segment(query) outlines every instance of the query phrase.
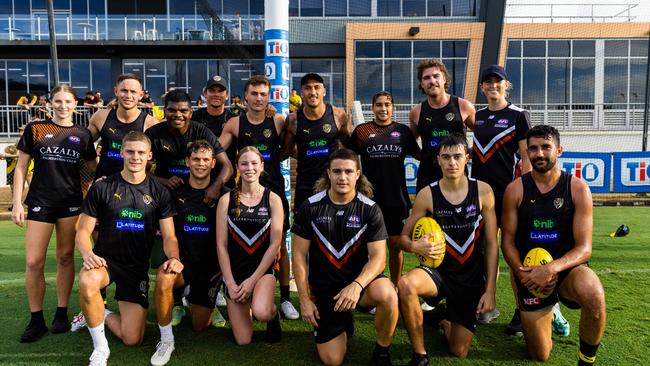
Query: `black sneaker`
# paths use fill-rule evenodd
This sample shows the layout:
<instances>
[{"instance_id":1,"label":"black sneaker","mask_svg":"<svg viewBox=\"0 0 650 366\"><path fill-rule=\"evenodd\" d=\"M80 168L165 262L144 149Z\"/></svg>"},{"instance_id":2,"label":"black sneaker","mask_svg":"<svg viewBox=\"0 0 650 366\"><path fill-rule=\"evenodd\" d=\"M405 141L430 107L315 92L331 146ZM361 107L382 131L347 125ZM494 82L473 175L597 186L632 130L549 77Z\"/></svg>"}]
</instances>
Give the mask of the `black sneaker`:
<instances>
[{"instance_id":1,"label":"black sneaker","mask_svg":"<svg viewBox=\"0 0 650 366\"><path fill-rule=\"evenodd\" d=\"M439 303L434 309L434 310L423 312L423 323L435 328L439 327L440 322L445 319L447 313L446 308L446 303Z\"/></svg>"},{"instance_id":2,"label":"black sneaker","mask_svg":"<svg viewBox=\"0 0 650 366\"><path fill-rule=\"evenodd\" d=\"M409 366L428 366L429 364L429 359L428 354L423 355L415 353L413 353L410 362L406 365Z\"/></svg>"},{"instance_id":3,"label":"black sneaker","mask_svg":"<svg viewBox=\"0 0 650 366\"><path fill-rule=\"evenodd\" d=\"M510 322L507 326L505 331L507 335L520 337L523 336L523 331L521 321L520 313L519 309L515 309L515 312Z\"/></svg>"},{"instance_id":4,"label":"black sneaker","mask_svg":"<svg viewBox=\"0 0 650 366\"><path fill-rule=\"evenodd\" d=\"M279 313L276 313L276 315L271 321L267 322L267 325L265 337L265 341L268 343L276 343L280 341L282 336L282 332L280 322Z\"/></svg>"},{"instance_id":5,"label":"black sneaker","mask_svg":"<svg viewBox=\"0 0 650 366\"><path fill-rule=\"evenodd\" d=\"M371 363L371 365L376 366L393 366L393 365L390 360L390 356L388 352L382 353L374 351L372 356Z\"/></svg>"},{"instance_id":6,"label":"black sneaker","mask_svg":"<svg viewBox=\"0 0 650 366\"><path fill-rule=\"evenodd\" d=\"M52 323L52 333L57 334L64 333L68 332L71 328L71 324L68 319L67 314L63 315L56 315Z\"/></svg>"},{"instance_id":7,"label":"black sneaker","mask_svg":"<svg viewBox=\"0 0 650 366\"><path fill-rule=\"evenodd\" d=\"M43 337L48 330L43 321L30 321L30 322L21 337L20 342L23 343L31 343L36 341Z\"/></svg>"}]
</instances>

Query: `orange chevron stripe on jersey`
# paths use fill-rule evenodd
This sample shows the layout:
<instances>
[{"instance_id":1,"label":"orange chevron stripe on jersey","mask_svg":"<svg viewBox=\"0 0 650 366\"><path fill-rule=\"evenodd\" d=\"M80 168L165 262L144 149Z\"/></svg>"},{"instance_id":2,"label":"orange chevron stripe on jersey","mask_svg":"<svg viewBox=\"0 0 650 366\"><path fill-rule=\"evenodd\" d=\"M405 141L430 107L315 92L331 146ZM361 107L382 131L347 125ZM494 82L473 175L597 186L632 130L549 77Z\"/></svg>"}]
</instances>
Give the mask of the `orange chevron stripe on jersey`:
<instances>
[{"instance_id":1,"label":"orange chevron stripe on jersey","mask_svg":"<svg viewBox=\"0 0 650 366\"><path fill-rule=\"evenodd\" d=\"M254 253L268 238L270 234L270 226L271 220L268 220L266 224L251 238L248 238L237 226L229 217L228 219L228 229L229 233L238 244L250 255Z\"/></svg>"},{"instance_id":2,"label":"orange chevron stripe on jersey","mask_svg":"<svg viewBox=\"0 0 650 366\"><path fill-rule=\"evenodd\" d=\"M484 148L479 142L475 136L473 142L473 150L476 154L480 161L484 163L497 151L498 151L499 147L505 144L509 141L516 136L515 126L514 125L495 136Z\"/></svg>"},{"instance_id":3,"label":"orange chevron stripe on jersey","mask_svg":"<svg viewBox=\"0 0 650 366\"><path fill-rule=\"evenodd\" d=\"M458 245L455 241L445 234L445 238L447 242L446 252L457 260L460 264L464 264L464 263L471 255L475 247L476 242L480 239L480 235L484 222L479 214L479 218L477 220L477 225L472 233L465 243L462 247Z\"/></svg>"},{"instance_id":4,"label":"orange chevron stripe on jersey","mask_svg":"<svg viewBox=\"0 0 650 366\"><path fill-rule=\"evenodd\" d=\"M362 227L340 250L336 250L322 233L318 229L316 225L312 221L311 225L314 231L316 240L320 249L328 260L339 270L359 248L361 244L361 240L368 227L367 224Z\"/></svg>"}]
</instances>

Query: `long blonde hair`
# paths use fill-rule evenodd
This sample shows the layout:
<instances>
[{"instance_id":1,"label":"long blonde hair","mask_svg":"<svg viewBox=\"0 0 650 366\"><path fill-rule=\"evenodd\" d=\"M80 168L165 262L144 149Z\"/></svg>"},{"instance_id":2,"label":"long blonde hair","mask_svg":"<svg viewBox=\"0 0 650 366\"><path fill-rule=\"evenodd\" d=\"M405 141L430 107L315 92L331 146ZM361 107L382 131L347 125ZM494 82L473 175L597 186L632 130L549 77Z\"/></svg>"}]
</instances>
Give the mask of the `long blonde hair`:
<instances>
[{"instance_id":1,"label":"long blonde hair","mask_svg":"<svg viewBox=\"0 0 650 366\"><path fill-rule=\"evenodd\" d=\"M352 150L345 148L341 148L332 153L328 159L327 168L328 170L330 168L333 160L351 160L355 162L356 168L360 170L360 164L358 155ZM355 186L356 191L370 198L373 198L373 187L371 182L367 179L365 175L361 174ZM315 183L313 189L315 193L328 190L331 188L331 182L326 170L320 178Z\"/></svg>"},{"instance_id":2,"label":"long blonde hair","mask_svg":"<svg viewBox=\"0 0 650 366\"><path fill-rule=\"evenodd\" d=\"M241 202L241 196L240 198L241 190L241 178L238 170L235 179L235 187L234 191L235 207L236 211L235 213L235 217L239 217L241 212L240 206ZM255 153L259 157L261 162L263 162L263 158L262 155L256 147L252 146L248 146L241 148L238 153L235 160L235 170L237 166L240 158L244 153L251 152Z\"/></svg>"}]
</instances>

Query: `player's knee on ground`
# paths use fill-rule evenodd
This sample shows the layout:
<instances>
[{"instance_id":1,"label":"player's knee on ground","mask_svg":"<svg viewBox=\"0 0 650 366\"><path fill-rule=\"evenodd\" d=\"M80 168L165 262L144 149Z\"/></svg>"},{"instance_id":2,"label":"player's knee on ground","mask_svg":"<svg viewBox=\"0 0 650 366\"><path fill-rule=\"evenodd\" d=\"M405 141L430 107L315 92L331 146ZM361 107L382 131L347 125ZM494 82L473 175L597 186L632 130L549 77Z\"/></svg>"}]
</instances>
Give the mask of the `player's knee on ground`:
<instances>
[{"instance_id":1,"label":"player's knee on ground","mask_svg":"<svg viewBox=\"0 0 650 366\"><path fill-rule=\"evenodd\" d=\"M237 334L233 331L233 336L236 344L241 346L250 344L252 340L252 331L250 332L246 332L246 334Z\"/></svg>"},{"instance_id":2,"label":"player's knee on ground","mask_svg":"<svg viewBox=\"0 0 650 366\"><path fill-rule=\"evenodd\" d=\"M551 348L552 347L536 346L529 346L528 348L528 352L529 356L533 361L546 362L550 358Z\"/></svg>"},{"instance_id":3,"label":"player's knee on ground","mask_svg":"<svg viewBox=\"0 0 650 366\"><path fill-rule=\"evenodd\" d=\"M143 339L143 335L133 334L129 334L128 332L124 332L122 336L122 341L125 346L129 346L129 347L133 346L137 346L141 344Z\"/></svg>"},{"instance_id":4,"label":"player's knee on ground","mask_svg":"<svg viewBox=\"0 0 650 366\"><path fill-rule=\"evenodd\" d=\"M327 366L337 366L342 364L345 356L345 352L330 352L323 350L322 352L319 348L318 353L319 357L322 363Z\"/></svg>"},{"instance_id":5,"label":"player's knee on ground","mask_svg":"<svg viewBox=\"0 0 650 366\"><path fill-rule=\"evenodd\" d=\"M468 344L460 342L454 342L457 344L449 344L449 349L450 353L457 357L461 359L465 359L469 353L469 349L471 344Z\"/></svg>"}]
</instances>

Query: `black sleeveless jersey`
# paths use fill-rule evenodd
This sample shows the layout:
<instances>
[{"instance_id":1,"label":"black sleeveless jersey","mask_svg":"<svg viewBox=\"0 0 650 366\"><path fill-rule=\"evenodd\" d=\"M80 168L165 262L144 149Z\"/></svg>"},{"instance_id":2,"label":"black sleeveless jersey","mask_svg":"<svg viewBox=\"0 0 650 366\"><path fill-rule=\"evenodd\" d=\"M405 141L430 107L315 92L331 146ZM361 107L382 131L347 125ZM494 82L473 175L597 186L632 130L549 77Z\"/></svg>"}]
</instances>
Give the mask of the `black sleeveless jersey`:
<instances>
[{"instance_id":1,"label":"black sleeveless jersey","mask_svg":"<svg viewBox=\"0 0 650 366\"><path fill-rule=\"evenodd\" d=\"M571 175L563 171L556 185L550 192L542 194L537 187L530 173L522 175L523 195L518 211L518 223L515 240L522 262L529 250L538 247L546 249L554 259L560 258L575 247L575 239L573 233L573 221L575 210L571 193Z\"/></svg>"},{"instance_id":2,"label":"black sleeveless jersey","mask_svg":"<svg viewBox=\"0 0 650 366\"><path fill-rule=\"evenodd\" d=\"M492 188L496 196L502 196L506 187L515 177L515 168L519 159L517 155L520 141L524 139L530 127L530 117L527 111L509 103L506 108L498 111L491 111L486 107L476 111L475 127L473 135L472 162L472 177L488 183Z\"/></svg>"},{"instance_id":3,"label":"black sleeveless jersey","mask_svg":"<svg viewBox=\"0 0 650 366\"><path fill-rule=\"evenodd\" d=\"M260 183L264 186L269 188L277 194L284 194L284 180L280 168L280 162L279 158L280 152L280 138L277 131L273 117L266 117L260 124L253 124L247 118L246 113L242 113L239 117L239 127L237 143L237 149L240 150L247 146L254 146L259 150L263 157L265 174L260 177Z\"/></svg>"},{"instance_id":4,"label":"black sleeveless jersey","mask_svg":"<svg viewBox=\"0 0 650 366\"><path fill-rule=\"evenodd\" d=\"M97 156L89 130L82 126L75 125L69 126L59 126L50 119L46 120L37 120L27 124L25 130L18 143L17 149L31 156L34 162L33 179L29 188L25 202L28 206L66 207L78 209L82 201L81 178L79 164L84 164L81 160L92 160Z\"/></svg>"},{"instance_id":5,"label":"black sleeveless jersey","mask_svg":"<svg viewBox=\"0 0 650 366\"><path fill-rule=\"evenodd\" d=\"M194 121L189 121L189 127L185 134L180 136L172 133L169 128L167 122L163 121L146 130L145 134L151 139L153 159L156 164L154 175L164 178L168 178L175 176L186 179L189 175L189 169L185 163L185 158L188 145L192 142L198 140L207 140L213 147L215 156L224 151L216 137L208 128ZM212 174L214 178L218 173L217 169L213 169Z\"/></svg>"},{"instance_id":6,"label":"black sleeveless jersey","mask_svg":"<svg viewBox=\"0 0 650 366\"><path fill-rule=\"evenodd\" d=\"M270 189L264 188L262 198L257 205L249 207L240 202L240 213L238 217L236 214L236 208L235 191L230 191L230 200L228 208L228 251L232 274L236 283L239 284L252 275L258 267L270 245L271 219L270 194Z\"/></svg>"},{"instance_id":7,"label":"black sleeveless jersey","mask_svg":"<svg viewBox=\"0 0 650 366\"><path fill-rule=\"evenodd\" d=\"M447 105L438 109L432 108L426 100L422 102L420 112L417 129L420 135L422 144L422 150L419 168L417 174L417 188L418 190L442 178L442 174L441 169L437 162L438 145L443 138L455 132L465 134L465 128L460 110L459 101L458 97L450 95L450 99Z\"/></svg>"},{"instance_id":8,"label":"black sleeveless jersey","mask_svg":"<svg viewBox=\"0 0 650 366\"><path fill-rule=\"evenodd\" d=\"M202 273L207 276L218 272L218 264L215 239L216 211L216 205L209 206L203 202L205 189L195 189L187 181L173 193L174 203L177 214L174 218L175 230L179 243L181 261L187 269L194 273L200 272L201 268L211 268L210 273Z\"/></svg>"},{"instance_id":9,"label":"black sleeveless jersey","mask_svg":"<svg viewBox=\"0 0 650 366\"><path fill-rule=\"evenodd\" d=\"M107 176L115 174L119 172L123 169L123 160L120 154L123 139L126 134L131 131L143 132L147 114L141 110L139 115L132 123L123 123L117 117L117 109L111 109L100 132L101 144L102 146L100 154L100 158L95 175L98 178L103 176Z\"/></svg>"},{"instance_id":10,"label":"black sleeveless jersey","mask_svg":"<svg viewBox=\"0 0 650 366\"><path fill-rule=\"evenodd\" d=\"M354 130L348 143L348 147L360 155L363 173L373 185L375 201L382 207L404 207L409 208L411 204L406 185L404 165L404 161L407 155L414 155L420 150L411 131L407 126L394 122L386 126L381 126L372 121L358 125Z\"/></svg>"},{"instance_id":11,"label":"black sleeveless jersey","mask_svg":"<svg viewBox=\"0 0 650 366\"><path fill-rule=\"evenodd\" d=\"M338 148L338 128L336 124L333 112L333 107L327 103L325 112L321 118L317 120L310 120L305 116L302 108L297 110L297 124L295 137L297 148L296 188L311 189L318 178L320 178L326 169L329 155Z\"/></svg>"},{"instance_id":12,"label":"black sleeveless jersey","mask_svg":"<svg viewBox=\"0 0 650 366\"><path fill-rule=\"evenodd\" d=\"M218 138L219 138L223 130L225 123L233 116L232 109L225 109L223 113L218 116L214 116L208 113L207 108L200 108L192 114L192 120L204 125ZM234 168L237 154L236 139L226 150L226 155ZM234 180L235 176L234 174L226 184L230 189L234 188Z\"/></svg>"},{"instance_id":13,"label":"black sleeveless jersey","mask_svg":"<svg viewBox=\"0 0 650 366\"><path fill-rule=\"evenodd\" d=\"M294 218L294 224L291 231L300 236L311 241L309 252L309 283L313 286L334 289L340 289L350 284L359 274L368 261L368 250L367 243L386 239L387 235L381 211L376 203L367 197L360 193L350 202L344 205L333 204L325 190L312 196L302 204L299 211Z\"/></svg>"},{"instance_id":14,"label":"black sleeveless jersey","mask_svg":"<svg viewBox=\"0 0 650 366\"><path fill-rule=\"evenodd\" d=\"M141 271L148 269L150 254L154 244L154 239L159 220L173 216L175 213L169 191L154 179L148 176L139 184L130 184L118 173L96 182L92 185L82 206L82 211L89 216L96 218L99 224L99 236L93 251L100 256L120 263L130 268Z\"/></svg>"},{"instance_id":15,"label":"black sleeveless jersey","mask_svg":"<svg viewBox=\"0 0 650 366\"><path fill-rule=\"evenodd\" d=\"M433 217L443 229L446 242L446 252L442 264L437 268L440 273L445 275L456 283L471 286L482 286L485 281L484 258L484 246L483 229L484 223L481 213L478 184L475 179L468 178L468 193L464 200L458 205L451 204L443 195L438 181L430 185L434 210Z\"/></svg>"}]
</instances>

